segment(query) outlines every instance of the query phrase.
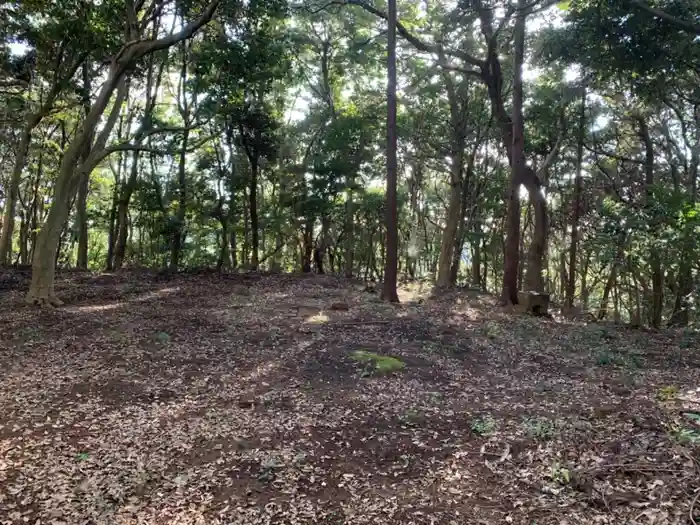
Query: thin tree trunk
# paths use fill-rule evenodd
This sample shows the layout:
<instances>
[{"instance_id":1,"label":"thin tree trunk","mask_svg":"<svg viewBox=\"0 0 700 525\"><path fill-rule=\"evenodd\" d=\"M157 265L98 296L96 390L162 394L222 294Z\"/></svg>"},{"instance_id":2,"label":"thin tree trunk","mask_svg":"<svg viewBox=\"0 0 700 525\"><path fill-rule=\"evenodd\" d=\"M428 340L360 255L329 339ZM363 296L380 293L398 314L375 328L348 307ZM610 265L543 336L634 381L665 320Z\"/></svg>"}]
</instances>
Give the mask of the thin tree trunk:
<instances>
[{"instance_id":1,"label":"thin tree trunk","mask_svg":"<svg viewBox=\"0 0 700 525\"><path fill-rule=\"evenodd\" d=\"M354 245L355 241L354 222L355 207L354 198L354 177L348 181L347 199L345 209L346 220L345 223L344 261L344 273L346 278L353 278L354 264Z\"/></svg>"},{"instance_id":2,"label":"thin tree trunk","mask_svg":"<svg viewBox=\"0 0 700 525\"><path fill-rule=\"evenodd\" d=\"M618 268L624 260L624 251L625 239L623 238L618 246L618 251L615 260L612 261L611 266L610 274L605 286L603 295L597 316L599 320L603 320L606 317L608 304L611 291L617 277Z\"/></svg>"},{"instance_id":3,"label":"thin tree trunk","mask_svg":"<svg viewBox=\"0 0 700 525\"><path fill-rule=\"evenodd\" d=\"M519 190L521 182L524 178L525 163L524 146L523 95L523 82L522 77L524 57L525 38L526 4L525 0L518 0L518 12L515 23L514 34L513 98L511 157L511 173L507 199L506 240L504 254L504 271L502 295L501 300L506 304L518 304L518 276L520 253L520 205Z\"/></svg>"},{"instance_id":4,"label":"thin tree trunk","mask_svg":"<svg viewBox=\"0 0 700 525\"><path fill-rule=\"evenodd\" d=\"M582 173L583 146L585 135L585 115L586 93L584 89L581 102L579 116L579 125L577 141L577 149L576 172L573 201L573 213L571 239L569 254L569 278L566 290L566 295L565 306L569 308L573 307L575 294L576 282L576 261L578 245L578 229L581 211Z\"/></svg>"},{"instance_id":5,"label":"thin tree trunk","mask_svg":"<svg viewBox=\"0 0 700 525\"><path fill-rule=\"evenodd\" d=\"M176 272L179 266L183 239L183 234L187 202L186 158L186 152L188 144L189 132L186 128L183 133L181 150L179 155L178 178L178 205L172 232L171 233L171 250L169 266L170 271Z\"/></svg>"},{"instance_id":6,"label":"thin tree trunk","mask_svg":"<svg viewBox=\"0 0 700 525\"><path fill-rule=\"evenodd\" d=\"M0 265L6 265L11 261L12 241L17 202L19 198L19 194L21 179L28 155L32 132L41 120L41 116L37 114L30 117L22 133L18 147L9 186L2 224L0 224L2 231L0 235Z\"/></svg>"},{"instance_id":7,"label":"thin tree trunk","mask_svg":"<svg viewBox=\"0 0 700 525\"><path fill-rule=\"evenodd\" d=\"M397 291L398 255L398 223L397 200L397 138L396 119L397 111L396 88L396 0L388 0L388 61L387 68L388 76L387 99L387 172L385 221L386 227L386 251L382 297L386 301L399 303Z\"/></svg>"},{"instance_id":8,"label":"thin tree trunk","mask_svg":"<svg viewBox=\"0 0 700 525\"><path fill-rule=\"evenodd\" d=\"M534 219L533 234L528 253L528 257L527 272L525 282L525 288L529 291L540 292L544 292L543 269L544 255L546 251L547 243L547 233L549 229L545 197L542 194L539 188L529 188L530 197L533 201Z\"/></svg>"},{"instance_id":9,"label":"thin tree trunk","mask_svg":"<svg viewBox=\"0 0 700 525\"><path fill-rule=\"evenodd\" d=\"M21 212L20 217L21 219L19 233L19 264L24 265L28 264L28 257L29 249L28 251L29 231L29 220L28 214L26 210Z\"/></svg>"},{"instance_id":10,"label":"thin tree trunk","mask_svg":"<svg viewBox=\"0 0 700 525\"><path fill-rule=\"evenodd\" d=\"M659 328L662 322L664 299L664 276L660 254L658 250L657 243L653 243L649 253L652 279L652 298L649 319L650 325L655 328ZM639 126L639 132L645 147L645 175L646 195L645 204L652 219L653 224L659 223L652 208L654 196L653 195L654 173L655 156L652 141L646 120L642 115L637 118ZM656 231L658 226L651 230Z\"/></svg>"},{"instance_id":11,"label":"thin tree trunk","mask_svg":"<svg viewBox=\"0 0 700 525\"><path fill-rule=\"evenodd\" d=\"M249 204L250 222L252 246L251 266L253 270L257 270L259 263L259 234L257 202L258 163L256 158L250 158L251 175L249 183Z\"/></svg>"},{"instance_id":12,"label":"thin tree trunk","mask_svg":"<svg viewBox=\"0 0 700 525\"><path fill-rule=\"evenodd\" d=\"M436 286L437 289L447 289L450 285L450 276L453 259L454 246L460 218L461 203L462 197L461 174L461 168L458 164L458 159L453 159L452 173L450 191L446 221L442 234Z\"/></svg>"},{"instance_id":13,"label":"thin tree trunk","mask_svg":"<svg viewBox=\"0 0 700 525\"><path fill-rule=\"evenodd\" d=\"M77 268L85 270L88 268L88 226L87 203L89 188L90 172L86 171L82 177L78 190L77 207L78 239ZM90 63L87 61L83 63L83 106L86 118L89 113L91 104L90 100L91 92ZM88 159L92 145L93 136L89 135L83 151L82 161L84 162Z\"/></svg>"}]
</instances>

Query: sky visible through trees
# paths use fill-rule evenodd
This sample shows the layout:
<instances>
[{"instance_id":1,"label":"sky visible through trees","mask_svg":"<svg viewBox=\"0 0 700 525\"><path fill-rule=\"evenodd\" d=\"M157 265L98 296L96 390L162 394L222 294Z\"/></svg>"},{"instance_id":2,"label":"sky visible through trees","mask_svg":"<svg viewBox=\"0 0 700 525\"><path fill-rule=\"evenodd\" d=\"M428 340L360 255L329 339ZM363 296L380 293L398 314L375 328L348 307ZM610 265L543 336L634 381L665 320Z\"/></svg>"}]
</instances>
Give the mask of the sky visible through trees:
<instances>
[{"instance_id":1,"label":"sky visible through trees","mask_svg":"<svg viewBox=\"0 0 700 525\"><path fill-rule=\"evenodd\" d=\"M326 524L580 523L665 525L700 524L700 201L700 0L24 0L0 2L0 525L25 523Z\"/></svg>"}]
</instances>

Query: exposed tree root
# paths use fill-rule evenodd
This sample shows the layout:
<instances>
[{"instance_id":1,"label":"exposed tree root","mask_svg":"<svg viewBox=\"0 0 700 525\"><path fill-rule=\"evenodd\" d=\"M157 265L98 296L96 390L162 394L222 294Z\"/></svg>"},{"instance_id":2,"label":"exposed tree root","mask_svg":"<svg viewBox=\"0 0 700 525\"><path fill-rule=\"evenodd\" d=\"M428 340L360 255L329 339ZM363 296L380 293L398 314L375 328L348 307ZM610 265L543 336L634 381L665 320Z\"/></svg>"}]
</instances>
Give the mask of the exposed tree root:
<instances>
[{"instance_id":1,"label":"exposed tree root","mask_svg":"<svg viewBox=\"0 0 700 525\"><path fill-rule=\"evenodd\" d=\"M26 301L29 304L33 306L44 307L51 307L53 308L62 306L64 303L59 299L55 296L42 296L28 295Z\"/></svg>"}]
</instances>

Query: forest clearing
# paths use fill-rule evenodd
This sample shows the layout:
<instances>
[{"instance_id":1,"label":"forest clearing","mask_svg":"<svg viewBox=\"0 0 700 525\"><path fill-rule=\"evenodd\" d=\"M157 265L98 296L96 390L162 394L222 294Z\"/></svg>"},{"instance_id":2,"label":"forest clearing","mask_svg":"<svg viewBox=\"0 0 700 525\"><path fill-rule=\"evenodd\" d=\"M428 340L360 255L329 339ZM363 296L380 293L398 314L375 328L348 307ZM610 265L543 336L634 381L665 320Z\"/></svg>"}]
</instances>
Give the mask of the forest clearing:
<instances>
[{"instance_id":1,"label":"forest clearing","mask_svg":"<svg viewBox=\"0 0 700 525\"><path fill-rule=\"evenodd\" d=\"M409 525L700 525L700 0L15 0L0 2L0 525L226 525L230 524Z\"/></svg>"},{"instance_id":2,"label":"forest clearing","mask_svg":"<svg viewBox=\"0 0 700 525\"><path fill-rule=\"evenodd\" d=\"M492 296L461 289L435 300L415 286L400 290L402 304L385 303L356 281L317 275L205 274L177 275L131 272L98 275L81 272L58 273L56 286L67 304L59 309L36 309L24 303L28 274L6 271L0 309L0 524L79 524L284 524L501 524L685 524L700 520L700 390L699 335L687 330L650 331L603 323L585 324L502 312Z\"/></svg>"}]
</instances>

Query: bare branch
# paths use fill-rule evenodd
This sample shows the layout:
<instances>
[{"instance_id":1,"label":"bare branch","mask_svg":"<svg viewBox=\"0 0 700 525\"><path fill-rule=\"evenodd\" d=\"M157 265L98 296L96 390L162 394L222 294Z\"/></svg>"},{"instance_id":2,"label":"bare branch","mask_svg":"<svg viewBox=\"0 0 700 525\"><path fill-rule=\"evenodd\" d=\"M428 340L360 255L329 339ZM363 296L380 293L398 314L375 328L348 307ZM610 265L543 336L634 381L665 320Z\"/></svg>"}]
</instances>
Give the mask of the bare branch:
<instances>
[{"instance_id":1,"label":"bare branch","mask_svg":"<svg viewBox=\"0 0 700 525\"><path fill-rule=\"evenodd\" d=\"M139 40L125 43L115 58L115 62L130 62L151 53L168 48L184 40L191 38L197 31L211 20L216 10L220 4L222 0L212 0L197 19L187 25L180 31L159 39L153 40Z\"/></svg>"}]
</instances>

